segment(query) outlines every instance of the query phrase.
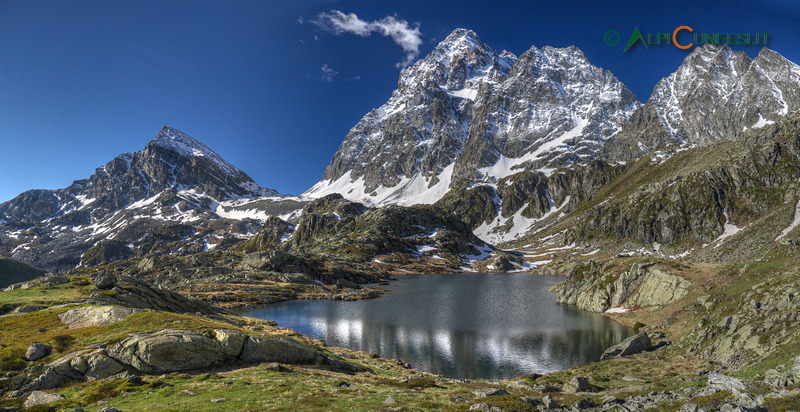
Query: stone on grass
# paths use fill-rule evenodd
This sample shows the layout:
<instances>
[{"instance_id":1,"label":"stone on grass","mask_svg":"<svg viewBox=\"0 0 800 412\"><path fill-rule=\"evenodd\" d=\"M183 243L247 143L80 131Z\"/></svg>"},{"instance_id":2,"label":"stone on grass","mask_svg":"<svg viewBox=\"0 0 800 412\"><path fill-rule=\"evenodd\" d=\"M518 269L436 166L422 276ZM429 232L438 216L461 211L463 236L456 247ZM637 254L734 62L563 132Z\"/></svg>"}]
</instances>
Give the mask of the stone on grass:
<instances>
[{"instance_id":1,"label":"stone on grass","mask_svg":"<svg viewBox=\"0 0 800 412\"><path fill-rule=\"evenodd\" d=\"M115 306L96 306L94 307L86 307L73 309L58 315L59 319L71 329L93 326L102 326L121 321L131 314L143 312L142 310Z\"/></svg>"},{"instance_id":2,"label":"stone on grass","mask_svg":"<svg viewBox=\"0 0 800 412\"><path fill-rule=\"evenodd\" d=\"M746 386L744 382L740 379L732 377L719 373L715 372L711 372L708 376L708 386L716 389L723 390L728 390L732 389L742 391L746 390Z\"/></svg>"},{"instance_id":3,"label":"stone on grass","mask_svg":"<svg viewBox=\"0 0 800 412\"><path fill-rule=\"evenodd\" d=\"M134 335L109 349L109 355L123 364L129 365L146 374L168 373L208 367L221 364L227 360L232 360L225 354L232 352L218 341L190 330L165 329L151 334Z\"/></svg>"},{"instance_id":4,"label":"stone on grass","mask_svg":"<svg viewBox=\"0 0 800 412\"><path fill-rule=\"evenodd\" d=\"M28 348L26 352L25 359L31 361L35 361L47 356L51 354L51 347L47 345L39 343L32 343Z\"/></svg>"},{"instance_id":5,"label":"stone on grass","mask_svg":"<svg viewBox=\"0 0 800 412\"><path fill-rule=\"evenodd\" d=\"M510 395L505 389L497 388L485 388L478 390L474 391L475 396L479 398L487 397L491 396L495 396Z\"/></svg>"},{"instance_id":6,"label":"stone on grass","mask_svg":"<svg viewBox=\"0 0 800 412\"><path fill-rule=\"evenodd\" d=\"M502 408L494 406L492 406L486 403L478 403L471 405L472 406L468 409L471 411L486 411L499 412L503 410Z\"/></svg>"},{"instance_id":7,"label":"stone on grass","mask_svg":"<svg viewBox=\"0 0 800 412\"><path fill-rule=\"evenodd\" d=\"M626 339L620 343L609 348L601 355L601 360L605 360L613 358L617 358L632 355L651 350L652 348L652 343L647 333L641 332Z\"/></svg>"},{"instance_id":8,"label":"stone on grass","mask_svg":"<svg viewBox=\"0 0 800 412\"><path fill-rule=\"evenodd\" d=\"M562 386L562 391L567 393L588 392L595 392L596 388L588 382L587 378L583 377L573 377Z\"/></svg>"},{"instance_id":9,"label":"stone on grass","mask_svg":"<svg viewBox=\"0 0 800 412\"><path fill-rule=\"evenodd\" d=\"M115 286L117 282L117 278L112 274L104 272L93 277L92 284L98 289L103 290L107 290L111 289Z\"/></svg>"},{"instance_id":10,"label":"stone on grass","mask_svg":"<svg viewBox=\"0 0 800 412\"><path fill-rule=\"evenodd\" d=\"M552 399L551 395L547 395L542 399L543 407L546 409L558 409L562 408L562 406Z\"/></svg>"},{"instance_id":11,"label":"stone on grass","mask_svg":"<svg viewBox=\"0 0 800 412\"><path fill-rule=\"evenodd\" d=\"M48 393L41 391L32 391L29 395L23 404L23 408L31 408L40 405L44 405L55 402L65 399L65 397L59 394Z\"/></svg>"}]
</instances>

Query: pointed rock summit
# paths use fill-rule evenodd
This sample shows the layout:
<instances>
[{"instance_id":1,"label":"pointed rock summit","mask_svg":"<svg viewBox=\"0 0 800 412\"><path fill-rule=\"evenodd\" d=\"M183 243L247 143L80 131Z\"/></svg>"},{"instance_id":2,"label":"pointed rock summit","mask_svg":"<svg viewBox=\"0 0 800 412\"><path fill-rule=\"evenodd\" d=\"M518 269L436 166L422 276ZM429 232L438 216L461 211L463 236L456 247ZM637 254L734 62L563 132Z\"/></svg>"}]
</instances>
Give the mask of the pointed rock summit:
<instances>
[{"instance_id":1,"label":"pointed rock summit","mask_svg":"<svg viewBox=\"0 0 800 412\"><path fill-rule=\"evenodd\" d=\"M0 206L0 252L50 270L63 270L72 268L90 258L82 255L92 248L102 248L91 259L119 258L130 255L146 244L143 249L177 254L201 251L208 246L209 225L222 217L217 214L221 202L279 195L276 191L259 186L246 174L223 159L207 146L177 129L166 127L141 150L120 155L95 171L88 179L74 181L69 187L55 190L34 190L25 192ZM227 224L215 223L223 233L234 234L258 229L244 225L223 229Z\"/></svg>"}]
</instances>

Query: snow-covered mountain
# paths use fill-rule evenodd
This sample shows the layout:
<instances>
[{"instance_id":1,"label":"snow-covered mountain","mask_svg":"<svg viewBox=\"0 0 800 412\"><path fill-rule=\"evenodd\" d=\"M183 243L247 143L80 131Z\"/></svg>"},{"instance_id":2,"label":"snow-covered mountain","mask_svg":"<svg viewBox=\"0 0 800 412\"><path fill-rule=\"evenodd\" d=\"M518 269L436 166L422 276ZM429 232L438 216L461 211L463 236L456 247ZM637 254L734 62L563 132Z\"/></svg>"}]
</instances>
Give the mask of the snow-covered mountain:
<instances>
[{"instance_id":1,"label":"snow-covered mountain","mask_svg":"<svg viewBox=\"0 0 800 412\"><path fill-rule=\"evenodd\" d=\"M271 215L287 214L303 206L299 199L282 197L274 190L261 187L246 174L223 159L204 144L173 128L164 127L159 134L140 151L122 154L98 169L87 179L75 181L65 189L28 191L0 205L0 252L50 270L68 269L87 262L95 263L114 258L154 252L182 254L200 251L256 233L262 220Z\"/></svg>"},{"instance_id":2,"label":"snow-covered mountain","mask_svg":"<svg viewBox=\"0 0 800 412\"><path fill-rule=\"evenodd\" d=\"M697 48L686 58L678 69L656 85L648 102L634 113L621 132L603 148L604 156L612 160L629 160L660 151L667 153L686 146L703 146L721 141L739 139L749 132L775 122L789 113L800 110L800 67L774 51L764 48L753 60L743 52L734 52L726 46L705 45Z\"/></svg>"},{"instance_id":3,"label":"snow-covered mountain","mask_svg":"<svg viewBox=\"0 0 800 412\"><path fill-rule=\"evenodd\" d=\"M602 144L619 130L622 124L640 104L633 94L609 72L592 65L578 48L533 47L518 58L509 52L492 50L471 31L458 28L436 47L428 56L401 72L397 88L388 102L367 114L348 134L326 170L322 180L303 195L316 198L331 193L341 193L346 198L371 204L404 204L433 203L440 199L453 187L484 183L493 184L505 177L523 170L549 170L560 165L594 158Z\"/></svg>"}]
</instances>

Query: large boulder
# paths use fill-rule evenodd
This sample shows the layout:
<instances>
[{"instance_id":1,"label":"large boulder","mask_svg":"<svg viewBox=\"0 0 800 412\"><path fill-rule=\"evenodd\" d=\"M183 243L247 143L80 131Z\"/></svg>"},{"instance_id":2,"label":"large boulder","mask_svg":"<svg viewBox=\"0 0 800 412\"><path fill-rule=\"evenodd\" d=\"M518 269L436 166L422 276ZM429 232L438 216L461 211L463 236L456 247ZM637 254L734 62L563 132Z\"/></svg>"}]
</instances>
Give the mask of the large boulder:
<instances>
[{"instance_id":1,"label":"large boulder","mask_svg":"<svg viewBox=\"0 0 800 412\"><path fill-rule=\"evenodd\" d=\"M300 343L289 339L272 337L248 337L245 342L241 355L241 360L248 362L276 362L292 364L297 364L321 362L324 358L311 348Z\"/></svg>"},{"instance_id":2,"label":"large boulder","mask_svg":"<svg viewBox=\"0 0 800 412\"><path fill-rule=\"evenodd\" d=\"M97 288L101 290L109 290L113 288L117 282L117 278L112 273L103 272L93 277L92 284Z\"/></svg>"},{"instance_id":3,"label":"large boulder","mask_svg":"<svg viewBox=\"0 0 800 412\"><path fill-rule=\"evenodd\" d=\"M42 373L37 377L22 387L22 391L45 390L55 388L70 380L83 380L86 372L88 369L88 364L84 356L93 351L90 350L80 350L66 355L52 362L45 365Z\"/></svg>"},{"instance_id":4,"label":"large boulder","mask_svg":"<svg viewBox=\"0 0 800 412\"><path fill-rule=\"evenodd\" d=\"M50 346L40 343L32 343L28 348L26 352L25 359L29 361L35 361L47 356L50 355L52 350Z\"/></svg>"},{"instance_id":5,"label":"large boulder","mask_svg":"<svg viewBox=\"0 0 800 412\"><path fill-rule=\"evenodd\" d=\"M647 333L642 332L627 338L620 343L609 348L602 354L601 359L602 360L627 356L647 351L652 350L652 343Z\"/></svg>"},{"instance_id":6,"label":"large boulder","mask_svg":"<svg viewBox=\"0 0 800 412\"><path fill-rule=\"evenodd\" d=\"M85 307L73 309L58 315L59 319L71 329L93 326L101 326L116 322L123 320L128 316L134 313L139 313L144 311L137 309L114 306L99 306L95 307Z\"/></svg>"},{"instance_id":7,"label":"large boulder","mask_svg":"<svg viewBox=\"0 0 800 412\"><path fill-rule=\"evenodd\" d=\"M218 365L235 358L241 351L243 339L241 332L231 331L222 332L216 331L213 338L188 330L166 329L155 333L135 335L123 341L109 349L109 356L144 373L155 374L165 373L203 368Z\"/></svg>"}]
</instances>

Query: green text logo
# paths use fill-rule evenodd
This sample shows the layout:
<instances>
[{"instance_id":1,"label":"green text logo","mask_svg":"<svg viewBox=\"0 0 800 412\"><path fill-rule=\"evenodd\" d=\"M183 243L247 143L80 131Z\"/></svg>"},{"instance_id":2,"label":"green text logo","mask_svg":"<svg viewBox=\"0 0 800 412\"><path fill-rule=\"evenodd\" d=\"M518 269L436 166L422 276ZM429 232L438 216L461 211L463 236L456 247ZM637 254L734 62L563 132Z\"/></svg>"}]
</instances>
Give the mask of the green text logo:
<instances>
[{"instance_id":1,"label":"green text logo","mask_svg":"<svg viewBox=\"0 0 800 412\"><path fill-rule=\"evenodd\" d=\"M725 45L758 45L767 46L769 38L769 33L731 32L718 32L710 33L696 32L693 28L684 25L676 28L670 32L642 32L638 26L634 28L625 45L623 53L627 52L641 44L649 50L651 46L658 46L673 45L680 49L687 50L693 47L706 44ZM618 30L608 30L604 35L604 42L610 46L617 46L622 38Z\"/></svg>"}]
</instances>

